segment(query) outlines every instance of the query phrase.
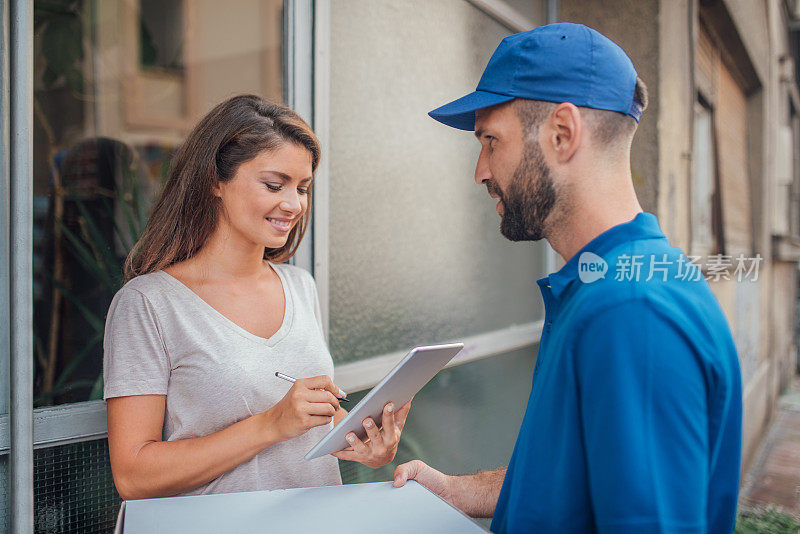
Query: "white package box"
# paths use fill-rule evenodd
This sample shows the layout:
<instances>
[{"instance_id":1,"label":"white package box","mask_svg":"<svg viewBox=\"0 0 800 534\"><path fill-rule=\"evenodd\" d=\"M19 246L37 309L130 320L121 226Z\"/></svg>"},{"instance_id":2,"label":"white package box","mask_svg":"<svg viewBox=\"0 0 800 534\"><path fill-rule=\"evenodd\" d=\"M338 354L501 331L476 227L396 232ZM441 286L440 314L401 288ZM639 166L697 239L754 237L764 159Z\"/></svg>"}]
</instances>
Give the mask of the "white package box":
<instances>
[{"instance_id":1,"label":"white package box","mask_svg":"<svg viewBox=\"0 0 800 534\"><path fill-rule=\"evenodd\" d=\"M266 491L134 500L125 502L123 534L196 533L246 532L250 533L311 532L339 533L368 532L421 534L426 532L462 534L487 532L484 528L415 481L409 481L403 488L393 488L391 482L384 482Z\"/></svg>"}]
</instances>

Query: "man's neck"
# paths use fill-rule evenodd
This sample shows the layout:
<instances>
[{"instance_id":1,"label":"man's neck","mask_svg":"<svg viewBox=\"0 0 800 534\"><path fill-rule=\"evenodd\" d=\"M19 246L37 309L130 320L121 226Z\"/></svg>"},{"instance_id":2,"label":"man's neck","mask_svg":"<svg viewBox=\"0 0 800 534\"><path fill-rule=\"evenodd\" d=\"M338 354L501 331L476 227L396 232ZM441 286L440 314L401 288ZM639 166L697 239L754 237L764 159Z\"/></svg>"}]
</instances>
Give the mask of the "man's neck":
<instances>
[{"instance_id":1,"label":"man's neck","mask_svg":"<svg viewBox=\"0 0 800 534\"><path fill-rule=\"evenodd\" d=\"M613 227L630 221L643 211L638 201L632 181L629 148L620 154L590 153L583 154L581 161L575 162L568 175L561 176L562 187L560 197L546 223L546 238L554 250L567 262L592 240Z\"/></svg>"},{"instance_id":2,"label":"man's neck","mask_svg":"<svg viewBox=\"0 0 800 534\"><path fill-rule=\"evenodd\" d=\"M552 248L567 262L579 251L591 241L603 233L618 225L629 222L642 212L642 208L634 197L632 202L628 202L623 206L609 206L602 209L575 209L556 224L546 237Z\"/></svg>"}]
</instances>

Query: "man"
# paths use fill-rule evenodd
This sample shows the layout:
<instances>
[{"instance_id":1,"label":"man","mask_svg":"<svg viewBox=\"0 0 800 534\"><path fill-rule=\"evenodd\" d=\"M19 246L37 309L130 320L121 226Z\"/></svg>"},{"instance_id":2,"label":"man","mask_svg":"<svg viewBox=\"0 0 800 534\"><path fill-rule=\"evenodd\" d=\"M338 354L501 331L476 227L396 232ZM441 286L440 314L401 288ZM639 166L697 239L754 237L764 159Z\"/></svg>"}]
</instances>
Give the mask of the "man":
<instances>
[{"instance_id":1,"label":"man","mask_svg":"<svg viewBox=\"0 0 800 534\"><path fill-rule=\"evenodd\" d=\"M502 234L512 241L546 239L567 263L557 272L538 281L547 311L529 402L508 468L462 476L447 476L417 460L396 467L395 487L413 478L473 517L493 517L493 532L732 532L735 515L741 443L741 382L737 355L728 325L700 270L677 249L670 246L653 215L641 211L632 183L629 158L632 138L647 99L646 90L627 55L606 37L582 25L557 23L507 37L493 54L475 92L429 113L435 120L456 128L473 131L482 145L474 177L498 202Z\"/></svg>"}]
</instances>

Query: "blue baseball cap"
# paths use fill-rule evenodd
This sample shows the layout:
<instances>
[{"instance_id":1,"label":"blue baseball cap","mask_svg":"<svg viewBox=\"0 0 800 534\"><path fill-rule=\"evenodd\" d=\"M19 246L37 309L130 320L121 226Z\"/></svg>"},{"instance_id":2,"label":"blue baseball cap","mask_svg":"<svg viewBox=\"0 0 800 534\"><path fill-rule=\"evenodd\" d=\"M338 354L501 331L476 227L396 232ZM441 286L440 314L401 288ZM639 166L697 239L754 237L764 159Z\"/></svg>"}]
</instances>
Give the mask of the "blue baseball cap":
<instances>
[{"instance_id":1,"label":"blue baseball cap","mask_svg":"<svg viewBox=\"0 0 800 534\"><path fill-rule=\"evenodd\" d=\"M522 98L560 103L569 102L577 106L614 111L629 115L639 122L643 106L633 98L637 74L630 59L620 47L598 32L584 25L569 23L554 23L508 36L500 44L491 57L474 92L429 112L432 118L451 127L469 131L474 130L476 110Z\"/></svg>"}]
</instances>

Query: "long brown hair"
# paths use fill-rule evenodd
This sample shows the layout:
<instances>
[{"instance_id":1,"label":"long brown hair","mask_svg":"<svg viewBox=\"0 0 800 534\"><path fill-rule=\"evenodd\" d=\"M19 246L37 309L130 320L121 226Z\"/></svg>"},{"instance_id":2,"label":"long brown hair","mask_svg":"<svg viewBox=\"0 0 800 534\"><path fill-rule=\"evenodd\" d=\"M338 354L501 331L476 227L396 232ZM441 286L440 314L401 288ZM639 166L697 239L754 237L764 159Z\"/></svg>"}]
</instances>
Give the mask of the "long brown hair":
<instances>
[{"instance_id":1,"label":"long brown hair","mask_svg":"<svg viewBox=\"0 0 800 534\"><path fill-rule=\"evenodd\" d=\"M173 158L168 179L155 205L142 235L127 257L124 268L125 282L137 276L159 270L193 256L201 249L216 228L221 207L220 199L212 193L214 186L231 180L239 166L265 150L273 150L290 143L306 148L312 154L312 170L316 170L320 157L319 143L311 128L291 109L265 100L255 95L239 95L222 102L213 109L195 126ZM275 249L265 248L264 259L277 262L286 261L295 253L306 231L310 215L311 198L309 190L308 208L298 223L290 232L285 245Z\"/></svg>"}]
</instances>

